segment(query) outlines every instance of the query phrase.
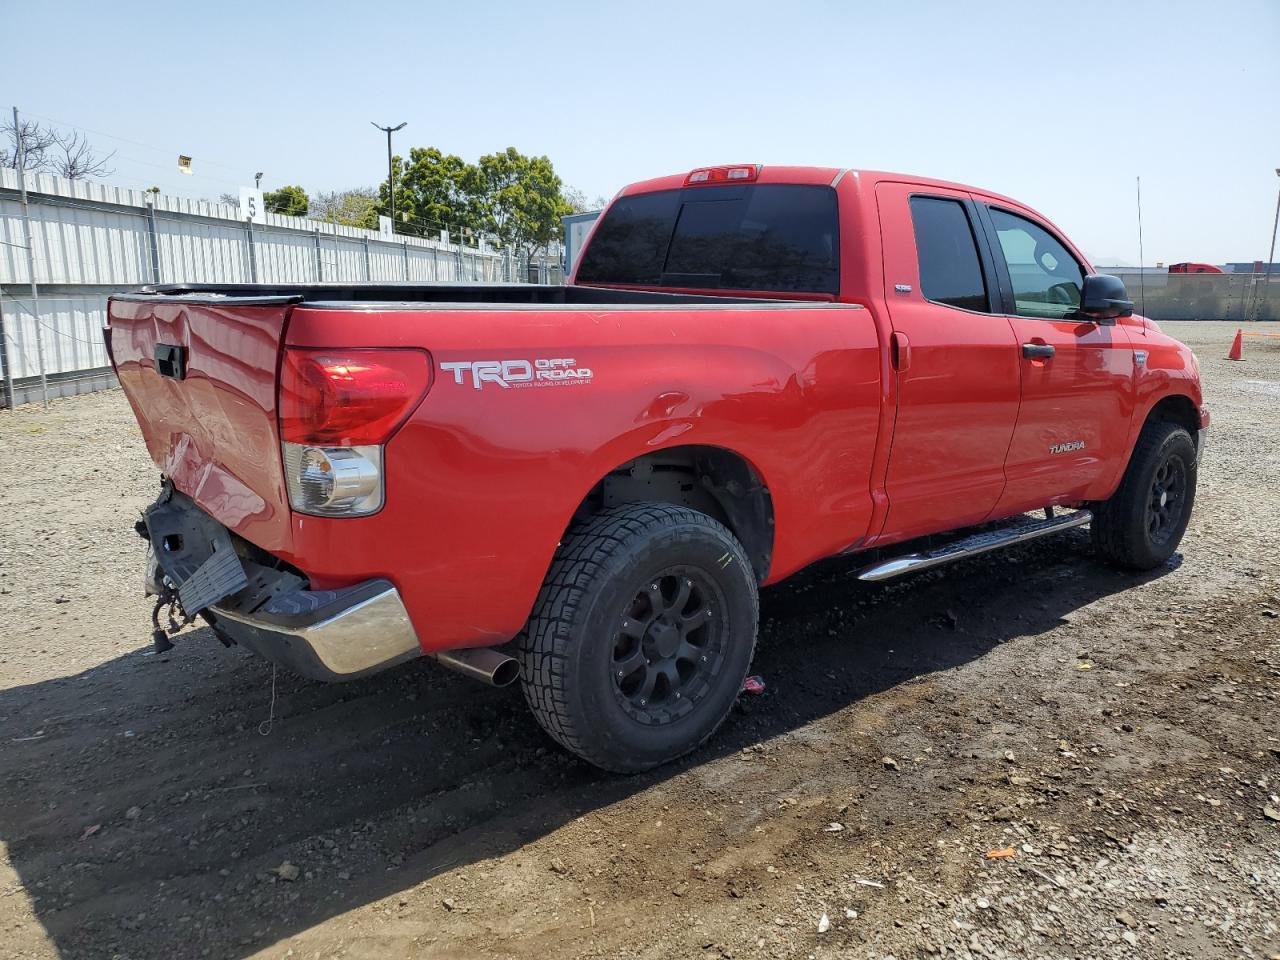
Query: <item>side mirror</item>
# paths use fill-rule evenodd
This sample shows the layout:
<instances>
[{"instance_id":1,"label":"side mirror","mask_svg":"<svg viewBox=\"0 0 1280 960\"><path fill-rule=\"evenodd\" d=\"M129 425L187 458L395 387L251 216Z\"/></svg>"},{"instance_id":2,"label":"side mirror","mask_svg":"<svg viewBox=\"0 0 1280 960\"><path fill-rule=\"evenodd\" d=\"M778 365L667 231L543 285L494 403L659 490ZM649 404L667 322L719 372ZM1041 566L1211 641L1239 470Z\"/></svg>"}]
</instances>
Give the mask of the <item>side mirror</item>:
<instances>
[{"instance_id":1,"label":"side mirror","mask_svg":"<svg viewBox=\"0 0 1280 960\"><path fill-rule=\"evenodd\" d=\"M1114 325L1118 318L1127 317L1133 314L1133 302L1129 299L1123 281L1118 277L1111 275L1087 275L1084 279L1081 294L1081 303L1076 315L1079 319L1103 325Z\"/></svg>"}]
</instances>

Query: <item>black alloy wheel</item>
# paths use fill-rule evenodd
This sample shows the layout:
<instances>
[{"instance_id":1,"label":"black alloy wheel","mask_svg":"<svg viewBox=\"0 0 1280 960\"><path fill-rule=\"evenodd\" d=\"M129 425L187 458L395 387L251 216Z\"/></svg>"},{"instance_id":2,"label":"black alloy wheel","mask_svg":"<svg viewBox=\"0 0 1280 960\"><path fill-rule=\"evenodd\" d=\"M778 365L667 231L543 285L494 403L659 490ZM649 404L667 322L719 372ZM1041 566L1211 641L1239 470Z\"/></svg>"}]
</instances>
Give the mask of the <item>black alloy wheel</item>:
<instances>
[{"instance_id":1,"label":"black alloy wheel","mask_svg":"<svg viewBox=\"0 0 1280 960\"><path fill-rule=\"evenodd\" d=\"M626 712L641 723L668 724L693 710L721 669L727 638L727 623L723 615L723 597L706 573L686 566L656 576L638 590L621 615L613 645L613 668L615 689Z\"/></svg>"},{"instance_id":2,"label":"black alloy wheel","mask_svg":"<svg viewBox=\"0 0 1280 960\"><path fill-rule=\"evenodd\" d=\"M1187 476L1186 464L1179 456L1171 454L1165 457L1156 470L1151 487L1147 505L1147 531L1153 545L1164 545L1179 527L1186 502Z\"/></svg>"}]
</instances>

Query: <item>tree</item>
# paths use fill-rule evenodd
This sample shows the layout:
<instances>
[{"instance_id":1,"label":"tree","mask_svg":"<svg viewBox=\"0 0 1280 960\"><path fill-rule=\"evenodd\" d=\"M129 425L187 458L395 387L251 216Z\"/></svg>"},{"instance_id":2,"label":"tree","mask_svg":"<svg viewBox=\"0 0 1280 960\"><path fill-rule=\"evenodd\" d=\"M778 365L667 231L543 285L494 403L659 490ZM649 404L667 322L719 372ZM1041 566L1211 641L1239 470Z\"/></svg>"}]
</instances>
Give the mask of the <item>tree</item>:
<instances>
[{"instance_id":1,"label":"tree","mask_svg":"<svg viewBox=\"0 0 1280 960\"><path fill-rule=\"evenodd\" d=\"M98 156L89 142L74 131L70 134L57 134L55 138L56 149L51 149L48 165L56 175L73 180L91 178L105 178L114 173L114 169L107 166L115 151L103 157Z\"/></svg>"},{"instance_id":2,"label":"tree","mask_svg":"<svg viewBox=\"0 0 1280 960\"><path fill-rule=\"evenodd\" d=\"M502 241L526 253L542 248L561 236L561 217L574 212L562 193L563 185L548 157L526 157L510 146L506 151L481 157L478 163L478 182L474 192L481 216L481 228L497 235Z\"/></svg>"},{"instance_id":3,"label":"tree","mask_svg":"<svg viewBox=\"0 0 1280 960\"><path fill-rule=\"evenodd\" d=\"M398 156L393 158L392 167L395 179L396 232L420 236L433 236L445 228L458 235L477 228L479 219L475 197L478 170L455 155L445 154L436 147L411 148L408 163ZM388 184L384 181L379 188L375 214L387 216L390 212Z\"/></svg>"},{"instance_id":4,"label":"tree","mask_svg":"<svg viewBox=\"0 0 1280 960\"><path fill-rule=\"evenodd\" d=\"M286 186L274 191L268 191L263 194L263 199L266 210L270 212L286 216L303 217L307 216L309 205L309 199L305 190L300 186Z\"/></svg>"},{"instance_id":5,"label":"tree","mask_svg":"<svg viewBox=\"0 0 1280 960\"><path fill-rule=\"evenodd\" d=\"M321 192L312 199L309 212L311 218L323 222L354 227L377 229L377 211L378 193L372 188L363 187L341 191Z\"/></svg>"},{"instance_id":6,"label":"tree","mask_svg":"<svg viewBox=\"0 0 1280 960\"><path fill-rule=\"evenodd\" d=\"M602 195L597 195L593 198L589 199L584 191L575 187L565 187L564 196L573 213L581 213L601 211L608 205L608 201Z\"/></svg>"},{"instance_id":7,"label":"tree","mask_svg":"<svg viewBox=\"0 0 1280 960\"><path fill-rule=\"evenodd\" d=\"M17 169L19 165L19 141L21 141L22 165L25 171L35 173L49 173L69 179L103 178L111 175L115 171L107 166L115 151L101 158L86 138L76 131L65 133L32 121L21 120L18 129L10 120L0 126L0 137L3 141L0 151L0 166Z\"/></svg>"},{"instance_id":8,"label":"tree","mask_svg":"<svg viewBox=\"0 0 1280 960\"><path fill-rule=\"evenodd\" d=\"M24 152L24 168L29 172L42 172L46 170L48 152L56 143L56 133L33 121L22 120L20 124L21 136ZM18 166L18 138L11 118L0 125L0 137L3 137L3 145L0 145L0 166L8 167L16 170Z\"/></svg>"}]
</instances>

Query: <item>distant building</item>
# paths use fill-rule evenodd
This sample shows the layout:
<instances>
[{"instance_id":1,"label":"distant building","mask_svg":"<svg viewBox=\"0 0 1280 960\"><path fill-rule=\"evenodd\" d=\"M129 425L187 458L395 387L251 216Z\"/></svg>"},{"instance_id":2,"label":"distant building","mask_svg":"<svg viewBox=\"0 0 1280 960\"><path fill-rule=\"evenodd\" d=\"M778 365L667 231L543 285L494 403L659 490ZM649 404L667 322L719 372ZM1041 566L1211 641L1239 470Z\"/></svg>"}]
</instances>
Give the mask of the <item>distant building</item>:
<instances>
[{"instance_id":1,"label":"distant building","mask_svg":"<svg viewBox=\"0 0 1280 960\"><path fill-rule=\"evenodd\" d=\"M596 219L601 215L602 211L596 210L562 217L565 238L564 243L565 254L564 261L564 273L566 277L571 273L574 264Z\"/></svg>"}]
</instances>

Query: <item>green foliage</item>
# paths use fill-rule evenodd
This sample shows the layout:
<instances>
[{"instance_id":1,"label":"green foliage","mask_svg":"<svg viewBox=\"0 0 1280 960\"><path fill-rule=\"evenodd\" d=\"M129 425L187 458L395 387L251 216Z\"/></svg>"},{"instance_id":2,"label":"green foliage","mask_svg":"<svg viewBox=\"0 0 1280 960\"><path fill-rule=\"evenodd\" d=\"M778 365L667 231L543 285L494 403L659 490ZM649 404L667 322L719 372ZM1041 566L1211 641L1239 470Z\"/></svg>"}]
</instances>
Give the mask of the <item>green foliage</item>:
<instances>
[{"instance_id":1,"label":"green foliage","mask_svg":"<svg viewBox=\"0 0 1280 960\"><path fill-rule=\"evenodd\" d=\"M574 212L563 194L563 185L548 157L526 157L511 146L506 151L481 157L478 164L479 181L476 199L483 229L496 234L502 241L526 252L545 247L561 234L561 217Z\"/></svg>"},{"instance_id":2,"label":"green foliage","mask_svg":"<svg viewBox=\"0 0 1280 960\"><path fill-rule=\"evenodd\" d=\"M436 236L445 228L456 241L479 232L496 234L502 243L512 245L526 252L542 247L561 235L560 217L573 211L563 193L563 185L547 157L526 157L513 148L481 158L473 165L456 156L432 147L411 149L407 163L400 157L394 157L396 232L421 236ZM379 186L375 215L390 215L388 186L385 181Z\"/></svg>"},{"instance_id":3,"label":"green foliage","mask_svg":"<svg viewBox=\"0 0 1280 960\"><path fill-rule=\"evenodd\" d=\"M371 188L357 188L349 190L321 193L311 200L309 215L316 220L334 224L371 229L378 229L377 212L378 193Z\"/></svg>"},{"instance_id":4,"label":"green foliage","mask_svg":"<svg viewBox=\"0 0 1280 960\"><path fill-rule=\"evenodd\" d=\"M303 188L299 186L286 186L274 191L264 192L263 199L267 211L282 215L298 217L306 217L309 206L309 197Z\"/></svg>"},{"instance_id":5,"label":"green foliage","mask_svg":"<svg viewBox=\"0 0 1280 960\"><path fill-rule=\"evenodd\" d=\"M438 236L440 230L447 229L456 238L467 231L475 231L478 222L474 209L475 168L458 157L432 148L412 148L407 163L399 156L393 158L396 192L395 202L396 232L419 236ZM379 187L376 214L390 216L388 188L385 180Z\"/></svg>"}]
</instances>

